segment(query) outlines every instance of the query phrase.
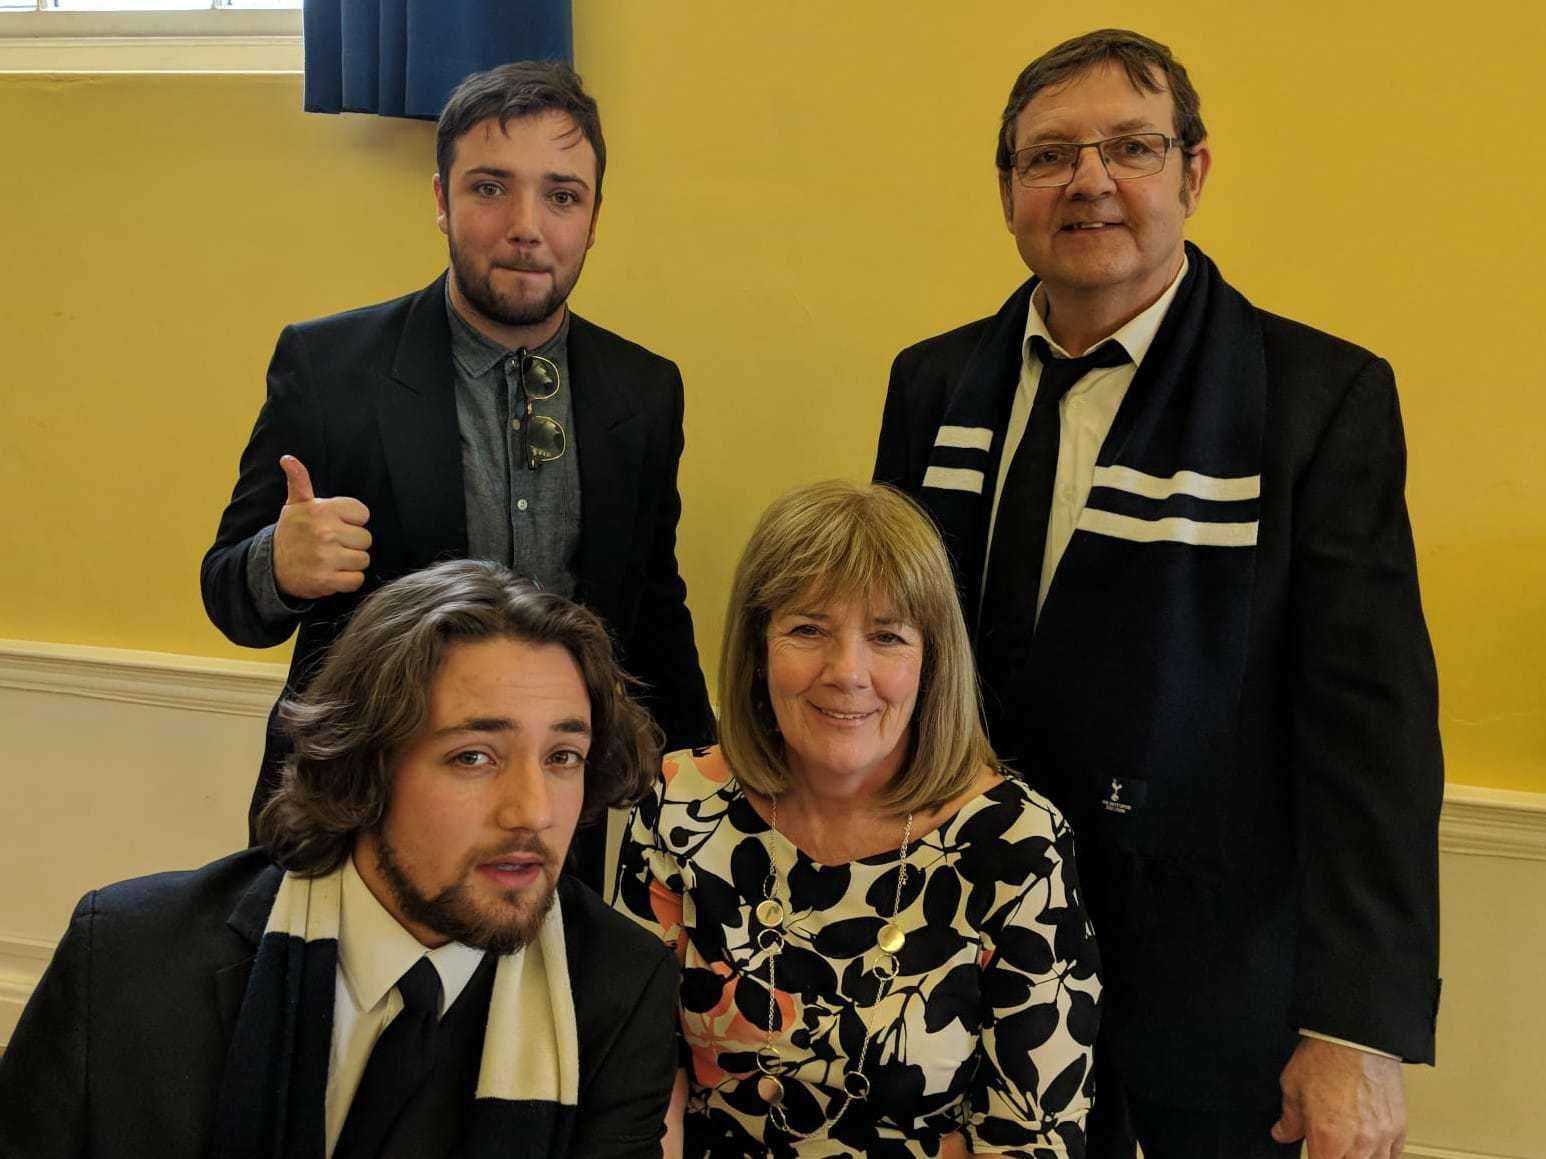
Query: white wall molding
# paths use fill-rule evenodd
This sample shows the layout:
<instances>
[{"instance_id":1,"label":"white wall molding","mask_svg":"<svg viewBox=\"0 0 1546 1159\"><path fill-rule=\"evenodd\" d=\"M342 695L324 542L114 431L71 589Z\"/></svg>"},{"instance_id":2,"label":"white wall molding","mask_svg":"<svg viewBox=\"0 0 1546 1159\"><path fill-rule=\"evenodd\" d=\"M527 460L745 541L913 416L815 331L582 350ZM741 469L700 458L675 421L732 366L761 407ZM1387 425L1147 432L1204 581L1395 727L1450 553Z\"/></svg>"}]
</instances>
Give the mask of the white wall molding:
<instances>
[{"instance_id":1,"label":"white wall molding","mask_svg":"<svg viewBox=\"0 0 1546 1159\"><path fill-rule=\"evenodd\" d=\"M1446 789L1440 827L1440 847L1443 852L1546 862L1546 794L1495 789L1451 783Z\"/></svg>"},{"instance_id":2,"label":"white wall molding","mask_svg":"<svg viewBox=\"0 0 1546 1159\"><path fill-rule=\"evenodd\" d=\"M0 639L0 688L65 695L166 708L265 718L283 686L287 666L281 664L211 658L90 646Z\"/></svg>"},{"instance_id":3,"label":"white wall molding","mask_svg":"<svg viewBox=\"0 0 1546 1159\"><path fill-rule=\"evenodd\" d=\"M303 46L300 37L158 37L0 38L0 73L45 74L272 74L300 75Z\"/></svg>"},{"instance_id":4,"label":"white wall molding","mask_svg":"<svg viewBox=\"0 0 1546 1159\"><path fill-rule=\"evenodd\" d=\"M240 716L265 717L283 687L286 665L81 645L0 639L0 687ZM1453 783L1446 786L1439 841L1444 852L1546 862L1546 794L1496 789Z\"/></svg>"},{"instance_id":5,"label":"white wall molding","mask_svg":"<svg viewBox=\"0 0 1546 1159\"><path fill-rule=\"evenodd\" d=\"M104 72L272 72L299 73L302 69L301 11L297 10L204 10L153 12L8 12L0 15L0 72L51 73Z\"/></svg>"},{"instance_id":6,"label":"white wall molding","mask_svg":"<svg viewBox=\"0 0 1546 1159\"><path fill-rule=\"evenodd\" d=\"M55 942L28 938L0 936L0 1046L8 1041L26 1003L41 977L55 949Z\"/></svg>"}]
</instances>

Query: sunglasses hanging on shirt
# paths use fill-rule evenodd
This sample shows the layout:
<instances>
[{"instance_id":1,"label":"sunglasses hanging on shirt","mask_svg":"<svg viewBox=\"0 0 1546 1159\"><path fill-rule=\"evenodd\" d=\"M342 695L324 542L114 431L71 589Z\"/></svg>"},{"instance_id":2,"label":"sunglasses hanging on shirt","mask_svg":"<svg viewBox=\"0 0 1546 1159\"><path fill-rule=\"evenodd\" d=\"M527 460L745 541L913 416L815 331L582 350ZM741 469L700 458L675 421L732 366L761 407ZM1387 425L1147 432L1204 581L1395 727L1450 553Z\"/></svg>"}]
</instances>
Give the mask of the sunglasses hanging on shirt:
<instances>
[{"instance_id":1,"label":"sunglasses hanging on shirt","mask_svg":"<svg viewBox=\"0 0 1546 1159\"><path fill-rule=\"evenodd\" d=\"M553 398L561 387L561 379L557 364L544 356L533 354L523 348L515 352L518 422L520 437L520 455L528 470L535 470L543 463L557 460L565 453L567 442L565 430L555 419L535 413L534 403Z\"/></svg>"}]
</instances>

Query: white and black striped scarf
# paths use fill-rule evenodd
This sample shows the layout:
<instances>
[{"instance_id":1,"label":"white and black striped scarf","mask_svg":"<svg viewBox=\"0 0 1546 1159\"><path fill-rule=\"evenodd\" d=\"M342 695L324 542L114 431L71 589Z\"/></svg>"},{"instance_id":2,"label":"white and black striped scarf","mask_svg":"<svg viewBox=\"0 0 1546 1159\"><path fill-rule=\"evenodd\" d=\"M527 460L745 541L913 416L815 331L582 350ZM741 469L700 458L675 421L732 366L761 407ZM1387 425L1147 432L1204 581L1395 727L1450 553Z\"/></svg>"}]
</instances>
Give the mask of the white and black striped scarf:
<instances>
[{"instance_id":1,"label":"white and black striped scarf","mask_svg":"<svg viewBox=\"0 0 1546 1159\"><path fill-rule=\"evenodd\" d=\"M1128 811L1141 801L1156 770L1191 769L1190 776L1225 775L1246 655L1258 543L1268 382L1263 333L1258 313L1197 247L1187 244L1188 270L1099 451L1087 503L1046 594L1030 668L1012 686L986 689L991 736L1001 758L1036 770L1040 786L1076 821L1097 805ZM1019 377L1033 280L1023 285L988 323L948 398L917 496L936 521L955 561L966 619L977 624L989 518L1010 406ZM1220 767L1199 768L1199 750ZM990 618L1017 612L988 609Z\"/></svg>"},{"instance_id":2,"label":"white and black striped scarf","mask_svg":"<svg viewBox=\"0 0 1546 1159\"><path fill-rule=\"evenodd\" d=\"M1214 264L1195 246L1187 245L1189 270L1101 449L1080 530L1122 539L1250 548L1255 543L1265 394L1262 342L1254 308L1225 282ZM1036 279L1017 289L992 320L949 396L918 496L937 522L957 562L967 619L974 620L987 544L988 521L1001 463L1004 434L1021 367L1026 319Z\"/></svg>"},{"instance_id":3,"label":"white and black striped scarf","mask_svg":"<svg viewBox=\"0 0 1546 1159\"><path fill-rule=\"evenodd\" d=\"M262 936L239 1012L216 1105L211 1155L220 1159L322 1159L325 1149L324 1107L332 1031L342 893L341 869L317 878L284 875ZM565 1153L577 1108L579 1077L577 1033L559 900L555 901L536 939L519 952L501 957L496 966L474 1104L462 1137L468 1155L532 1156Z\"/></svg>"}]
</instances>

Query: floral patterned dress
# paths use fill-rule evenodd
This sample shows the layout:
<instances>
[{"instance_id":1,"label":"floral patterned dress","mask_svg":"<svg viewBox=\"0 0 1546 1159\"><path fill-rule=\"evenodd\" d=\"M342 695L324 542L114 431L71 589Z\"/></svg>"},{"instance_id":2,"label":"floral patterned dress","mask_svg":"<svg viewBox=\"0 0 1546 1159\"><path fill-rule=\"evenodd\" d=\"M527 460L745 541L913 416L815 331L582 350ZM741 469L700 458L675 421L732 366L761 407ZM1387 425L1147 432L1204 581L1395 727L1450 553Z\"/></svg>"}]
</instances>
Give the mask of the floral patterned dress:
<instances>
[{"instance_id":1,"label":"floral patterned dress","mask_svg":"<svg viewBox=\"0 0 1546 1159\"><path fill-rule=\"evenodd\" d=\"M877 934L896 906L900 850L839 864L818 864L774 831L751 806L717 748L671 754L653 792L631 816L620 860L617 906L676 948L683 965L681 1022L692 1082L685 1125L688 1155L929 1156L938 1154L941 1136L960 1130L970 1150L1033 1159L1083 1155L1099 994L1095 943L1076 888L1071 832L1054 807L1011 774L910 846L897 921L905 933L895 979L886 987L874 972ZM756 1054L766 1044L770 1015L767 958L755 909L765 899L771 864L786 914L771 1009L787 1125L807 1138L778 1130L757 1090ZM843 1076L860 1056L867 1036L868 1097L845 1106Z\"/></svg>"}]
</instances>

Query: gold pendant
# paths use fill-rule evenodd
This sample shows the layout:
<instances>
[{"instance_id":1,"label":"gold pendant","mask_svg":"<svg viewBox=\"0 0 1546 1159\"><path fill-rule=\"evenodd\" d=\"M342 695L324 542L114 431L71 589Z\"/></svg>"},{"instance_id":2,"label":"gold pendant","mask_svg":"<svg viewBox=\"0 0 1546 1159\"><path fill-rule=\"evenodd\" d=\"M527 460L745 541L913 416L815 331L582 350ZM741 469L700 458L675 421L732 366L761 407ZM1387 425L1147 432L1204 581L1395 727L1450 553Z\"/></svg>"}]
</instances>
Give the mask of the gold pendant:
<instances>
[{"instance_id":1,"label":"gold pendant","mask_svg":"<svg viewBox=\"0 0 1546 1159\"><path fill-rule=\"evenodd\" d=\"M894 955L900 953L905 941L905 934L901 927L893 921L888 921L880 930L877 939L877 944L880 949L888 954Z\"/></svg>"},{"instance_id":2,"label":"gold pendant","mask_svg":"<svg viewBox=\"0 0 1546 1159\"><path fill-rule=\"evenodd\" d=\"M758 1096L769 1105L775 1107L781 1105L784 1095L783 1085L779 1079L770 1075L763 1075L757 1082L756 1088Z\"/></svg>"},{"instance_id":3,"label":"gold pendant","mask_svg":"<svg viewBox=\"0 0 1546 1159\"><path fill-rule=\"evenodd\" d=\"M769 927L776 927L781 926L784 918L784 908L781 902L773 898L768 898L757 905L755 912L758 921L763 925Z\"/></svg>"}]
</instances>

